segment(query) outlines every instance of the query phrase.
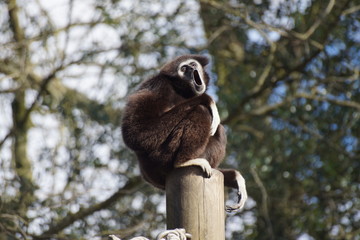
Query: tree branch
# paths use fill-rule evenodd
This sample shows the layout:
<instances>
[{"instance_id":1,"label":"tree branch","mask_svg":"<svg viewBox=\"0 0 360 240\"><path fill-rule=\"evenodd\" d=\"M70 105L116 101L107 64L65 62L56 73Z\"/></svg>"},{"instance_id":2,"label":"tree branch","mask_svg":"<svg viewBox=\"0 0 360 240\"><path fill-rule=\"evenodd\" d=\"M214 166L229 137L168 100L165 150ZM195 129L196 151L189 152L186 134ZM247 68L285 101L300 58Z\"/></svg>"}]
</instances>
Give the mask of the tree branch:
<instances>
[{"instance_id":1,"label":"tree branch","mask_svg":"<svg viewBox=\"0 0 360 240\"><path fill-rule=\"evenodd\" d=\"M355 153L352 153L348 152L339 146L339 144L331 141L326 137L323 136L320 132L310 128L303 122L297 119L288 119L287 121L292 124L299 127L305 132L318 139L327 145L331 148L343 154L349 158L352 159L358 159L359 157L359 155Z\"/></svg>"},{"instance_id":2,"label":"tree branch","mask_svg":"<svg viewBox=\"0 0 360 240\"><path fill-rule=\"evenodd\" d=\"M330 98L321 96L313 95L307 93L301 92L295 94L295 97L299 98L303 98L313 100L329 102L340 106L355 108L355 109L360 110L360 103L359 103L352 101L346 101L334 98Z\"/></svg>"},{"instance_id":3,"label":"tree branch","mask_svg":"<svg viewBox=\"0 0 360 240\"><path fill-rule=\"evenodd\" d=\"M241 114L242 110L247 103L252 100L260 96L268 89L274 87L278 83L284 80L294 72L302 72L305 67L314 59L321 53L323 48L318 48L313 51L311 55L305 58L302 62L286 71L279 71L277 76L268 77L264 83L261 88L256 88L257 91L249 91L248 95L245 96L228 116L224 121L224 124L228 124L237 120ZM323 38L323 44L325 44L332 29L337 24L340 17L343 9L346 8L350 1L345 2L341 2L342 5L335 7L336 11L329 22L328 21L324 27L326 33Z\"/></svg>"},{"instance_id":4,"label":"tree branch","mask_svg":"<svg viewBox=\"0 0 360 240\"><path fill-rule=\"evenodd\" d=\"M299 33L294 31L290 31L290 33L299 39L304 41L305 40L309 39L311 35L312 35L325 19L327 15L329 15L335 5L336 0L330 0L328 5L325 9L323 13L319 16L310 28L304 33Z\"/></svg>"},{"instance_id":5,"label":"tree branch","mask_svg":"<svg viewBox=\"0 0 360 240\"><path fill-rule=\"evenodd\" d=\"M78 212L71 214L71 213L56 223L52 225L49 229L39 236L34 236L34 240L48 239L57 234L74 223L76 221L84 218L92 214L97 211L107 208L123 197L134 192L142 186L143 182L142 178L140 176L134 177L129 180L124 187L121 188L106 200L100 203L96 204L84 209L80 209Z\"/></svg>"},{"instance_id":6,"label":"tree branch","mask_svg":"<svg viewBox=\"0 0 360 240\"><path fill-rule=\"evenodd\" d=\"M27 155L27 135L29 127L29 122L28 117L30 113L26 108L25 101L25 91L22 87L20 90L15 92L11 107L12 107L12 114L13 126L11 130L1 142L1 146L10 136L14 136L14 140L12 143L12 160L15 166L15 171L19 181L20 185L17 198L16 210L20 216L26 216L27 208L32 202L34 197L35 185L33 181L32 174L31 163ZM19 19L19 7L16 0L7 0L7 6L9 18L10 28L12 32L14 41L18 45L14 55L14 57L19 63L20 68L16 71L20 72L15 79L19 83L25 82L27 77L27 66L29 66L29 58L28 54L29 48L27 44L25 34Z\"/></svg>"},{"instance_id":7,"label":"tree branch","mask_svg":"<svg viewBox=\"0 0 360 240\"><path fill-rule=\"evenodd\" d=\"M15 41L19 43L23 43L25 37L23 29L20 25L18 16L19 8L17 3L16 0L7 0L8 10L10 25L10 27L13 33L13 37Z\"/></svg>"},{"instance_id":8,"label":"tree branch","mask_svg":"<svg viewBox=\"0 0 360 240\"><path fill-rule=\"evenodd\" d=\"M360 5L357 5L353 7L347 9L342 12L342 16L345 16L351 14L360 10Z\"/></svg>"},{"instance_id":9,"label":"tree branch","mask_svg":"<svg viewBox=\"0 0 360 240\"><path fill-rule=\"evenodd\" d=\"M261 208L265 217L266 222L268 226L267 228L270 239L275 239L272 224L269 213L268 206L268 195L265 187L259 176L256 171L255 167L251 167L250 170L251 173L256 183L260 189L262 198L262 201Z\"/></svg>"}]
</instances>

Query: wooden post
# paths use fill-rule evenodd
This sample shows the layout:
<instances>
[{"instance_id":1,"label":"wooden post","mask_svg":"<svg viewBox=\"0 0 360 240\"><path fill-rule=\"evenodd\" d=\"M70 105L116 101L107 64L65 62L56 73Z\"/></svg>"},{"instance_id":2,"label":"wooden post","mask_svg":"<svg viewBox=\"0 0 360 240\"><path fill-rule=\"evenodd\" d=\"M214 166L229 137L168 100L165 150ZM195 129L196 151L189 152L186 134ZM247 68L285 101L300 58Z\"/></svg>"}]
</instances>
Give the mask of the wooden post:
<instances>
[{"instance_id":1,"label":"wooden post","mask_svg":"<svg viewBox=\"0 0 360 240\"><path fill-rule=\"evenodd\" d=\"M167 178L166 183L166 201L167 223L167 229L181 228L185 228L186 232L192 234L192 240L225 240L225 214L224 191L224 184L223 175L220 171L213 169L211 178L204 178L203 173L200 167L192 166L175 169Z\"/></svg>"}]
</instances>

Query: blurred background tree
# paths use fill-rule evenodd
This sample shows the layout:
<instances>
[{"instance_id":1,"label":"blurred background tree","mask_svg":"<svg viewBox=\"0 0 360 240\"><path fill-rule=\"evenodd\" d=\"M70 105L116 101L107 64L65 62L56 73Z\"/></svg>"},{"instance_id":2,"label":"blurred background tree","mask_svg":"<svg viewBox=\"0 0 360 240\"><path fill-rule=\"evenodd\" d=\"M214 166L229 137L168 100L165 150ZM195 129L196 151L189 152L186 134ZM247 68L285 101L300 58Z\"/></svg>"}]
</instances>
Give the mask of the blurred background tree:
<instances>
[{"instance_id":1,"label":"blurred background tree","mask_svg":"<svg viewBox=\"0 0 360 240\"><path fill-rule=\"evenodd\" d=\"M66 0L57 2L36 0L26 1L7 0L0 3L0 239L107 239L107 234L116 234L124 238L137 235L154 236L164 228L165 209L163 193L143 183L133 154L123 145L120 129L121 112L128 94L143 79L154 74L161 64L178 55L189 53L205 54L212 58L212 85L209 90L217 100L223 121L226 125L229 142L225 164L237 168L246 176L250 198L243 212L227 216L227 239L360 239L360 147L360 82L359 77L360 55L360 1L297 1L289 0L267 1L194 1L135 1L129 0L95 1Z\"/></svg>"}]
</instances>

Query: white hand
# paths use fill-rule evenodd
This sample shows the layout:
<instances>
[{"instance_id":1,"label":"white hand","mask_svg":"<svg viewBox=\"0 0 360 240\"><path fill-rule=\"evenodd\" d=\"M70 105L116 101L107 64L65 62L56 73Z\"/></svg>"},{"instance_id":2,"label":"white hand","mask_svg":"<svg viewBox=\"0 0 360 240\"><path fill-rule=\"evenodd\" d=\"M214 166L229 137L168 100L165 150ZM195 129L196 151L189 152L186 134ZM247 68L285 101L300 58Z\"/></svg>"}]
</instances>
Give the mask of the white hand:
<instances>
[{"instance_id":1,"label":"white hand","mask_svg":"<svg viewBox=\"0 0 360 240\"><path fill-rule=\"evenodd\" d=\"M210 178L212 174L212 169L209 163L206 159L202 158L195 158L197 159L192 159L180 164L175 164L175 166L173 167L177 168L189 166L198 166L202 169L206 176L206 177Z\"/></svg>"}]
</instances>

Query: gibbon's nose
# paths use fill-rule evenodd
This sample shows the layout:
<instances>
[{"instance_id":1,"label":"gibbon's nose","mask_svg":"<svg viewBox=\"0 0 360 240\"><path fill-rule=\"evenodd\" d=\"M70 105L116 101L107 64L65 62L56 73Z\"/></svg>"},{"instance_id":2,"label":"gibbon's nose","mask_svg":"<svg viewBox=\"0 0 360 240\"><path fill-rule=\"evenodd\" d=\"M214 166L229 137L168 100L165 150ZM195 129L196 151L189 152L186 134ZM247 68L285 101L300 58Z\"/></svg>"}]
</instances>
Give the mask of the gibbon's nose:
<instances>
[{"instance_id":1,"label":"gibbon's nose","mask_svg":"<svg viewBox=\"0 0 360 240\"><path fill-rule=\"evenodd\" d=\"M193 77L196 84L197 85L199 86L202 85L202 81L198 71L195 69L193 72Z\"/></svg>"}]
</instances>

